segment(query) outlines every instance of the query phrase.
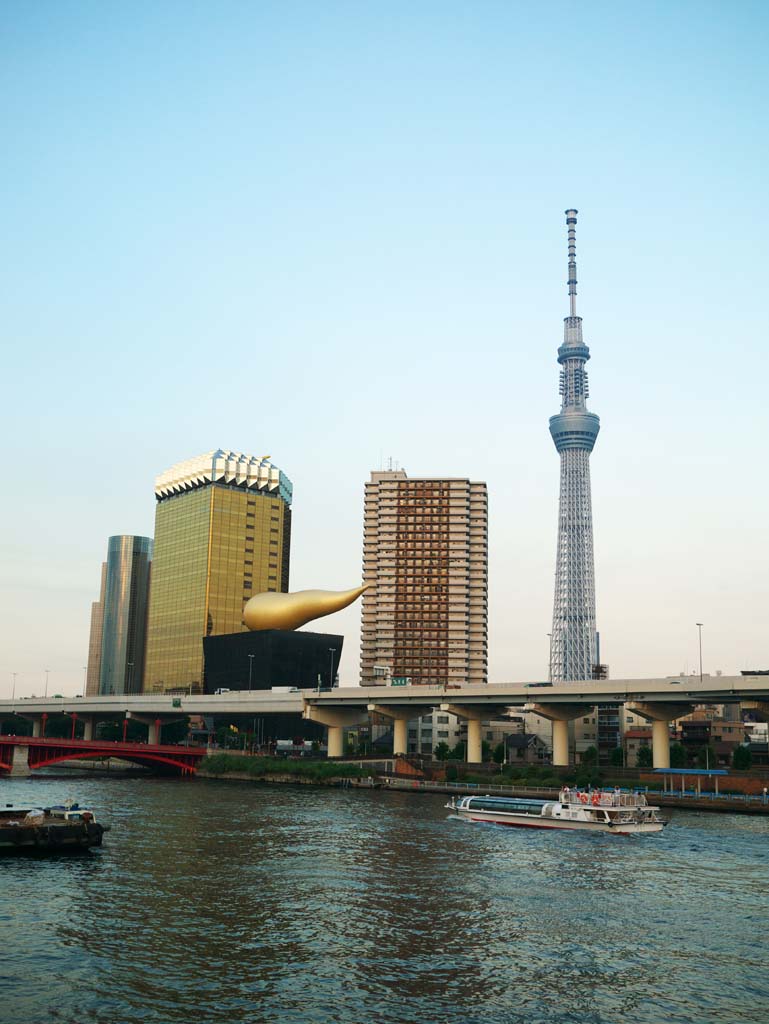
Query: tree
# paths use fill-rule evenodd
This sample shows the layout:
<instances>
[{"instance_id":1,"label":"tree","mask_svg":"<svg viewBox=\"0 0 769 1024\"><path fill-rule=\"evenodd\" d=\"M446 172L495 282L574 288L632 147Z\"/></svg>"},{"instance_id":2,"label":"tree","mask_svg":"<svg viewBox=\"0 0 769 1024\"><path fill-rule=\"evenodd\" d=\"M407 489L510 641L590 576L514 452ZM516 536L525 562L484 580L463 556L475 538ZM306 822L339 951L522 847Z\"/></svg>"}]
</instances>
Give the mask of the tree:
<instances>
[{"instance_id":1,"label":"tree","mask_svg":"<svg viewBox=\"0 0 769 1024\"><path fill-rule=\"evenodd\" d=\"M4 735L31 736L33 728L32 722L19 716L13 716L0 721L0 734Z\"/></svg>"},{"instance_id":2,"label":"tree","mask_svg":"<svg viewBox=\"0 0 769 1024\"><path fill-rule=\"evenodd\" d=\"M72 735L72 720L70 716L58 715L49 717L46 723L46 738L70 738ZM76 738L82 738L84 730L83 722L76 721L76 725L75 734Z\"/></svg>"},{"instance_id":3,"label":"tree","mask_svg":"<svg viewBox=\"0 0 769 1024\"><path fill-rule=\"evenodd\" d=\"M611 751L610 758L610 765L616 767L624 767L625 761L624 749L621 747L617 747Z\"/></svg>"},{"instance_id":4,"label":"tree","mask_svg":"<svg viewBox=\"0 0 769 1024\"><path fill-rule=\"evenodd\" d=\"M594 746L590 746L583 751L580 758L580 764L588 766L597 764L598 760L598 749Z\"/></svg>"},{"instance_id":5,"label":"tree","mask_svg":"<svg viewBox=\"0 0 769 1024\"><path fill-rule=\"evenodd\" d=\"M163 724L161 728L161 742L165 743L174 744L183 742L187 737L189 730L189 722L187 717L182 719Z\"/></svg>"},{"instance_id":6,"label":"tree","mask_svg":"<svg viewBox=\"0 0 769 1024\"><path fill-rule=\"evenodd\" d=\"M642 768L649 768L653 766L653 755L652 748L644 743L638 750L636 761L637 767Z\"/></svg>"},{"instance_id":7,"label":"tree","mask_svg":"<svg viewBox=\"0 0 769 1024\"><path fill-rule=\"evenodd\" d=\"M447 761L451 752L449 746L445 741L441 741L434 749L434 753L437 760L443 761Z\"/></svg>"},{"instance_id":8,"label":"tree","mask_svg":"<svg viewBox=\"0 0 769 1024\"><path fill-rule=\"evenodd\" d=\"M750 768L752 764L752 754L749 746L740 745L735 748L733 753L732 764L733 768L739 770L745 770Z\"/></svg>"},{"instance_id":9,"label":"tree","mask_svg":"<svg viewBox=\"0 0 769 1024\"><path fill-rule=\"evenodd\" d=\"M696 749L695 754L695 762L700 769L712 769L717 767L717 754L713 745L705 745Z\"/></svg>"},{"instance_id":10,"label":"tree","mask_svg":"<svg viewBox=\"0 0 769 1024\"><path fill-rule=\"evenodd\" d=\"M96 727L96 736L100 739L111 741L123 741L123 720L117 721L100 722ZM126 740L130 742L144 742L147 738L147 726L133 719L127 719Z\"/></svg>"},{"instance_id":11,"label":"tree","mask_svg":"<svg viewBox=\"0 0 769 1024\"><path fill-rule=\"evenodd\" d=\"M491 756L492 750L491 746L485 739L482 743L482 762L487 762L491 760Z\"/></svg>"},{"instance_id":12,"label":"tree","mask_svg":"<svg viewBox=\"0 0 769 1024\"><path fill-rule=\"evenodd\" d=\"M452 760L465 760L465 745L464 741L460 741L450 752L449 758Z\"/></svg>"},{"instance_id":13,"label":"tree","mask_svg":"<svg viewBox=\"0 0 769 1024\"><path fill-rule=\"evenodd\" d=\"M505 745L501 741L494 749L493 754L493 758L494 762L500 765L504 763L505 759Z\"/></svg>"},{"instance_id":14,"label":"tree","mask_svg":"<svg viewBox=\"0 0 769 1024\"><path fill-rule=\"evenodd\" d=\"M670 746L670 766L674 768L685 768L687 759L686 750L682 744L678 743L675 743Z\"/></svg>"}]
</instances>

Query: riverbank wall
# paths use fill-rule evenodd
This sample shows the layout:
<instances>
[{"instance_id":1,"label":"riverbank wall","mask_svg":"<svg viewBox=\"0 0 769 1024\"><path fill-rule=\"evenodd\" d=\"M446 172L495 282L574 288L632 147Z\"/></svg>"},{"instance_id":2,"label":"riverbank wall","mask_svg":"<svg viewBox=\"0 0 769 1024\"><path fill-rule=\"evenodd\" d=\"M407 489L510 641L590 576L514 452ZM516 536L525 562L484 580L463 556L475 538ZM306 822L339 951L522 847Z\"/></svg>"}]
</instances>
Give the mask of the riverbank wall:
<instances>
[{"instance_id":1,"label":"riverbank wall","mask_svg":"<svg viewBox=\"0 0 769 1024\"><path fill-rule=\"evenodd\" d=\"M197 779L249 783L302 785L326 788L367 789L452 796L480 794L554 800L558 798L558 790L536 787L486 785L474 783L437 782L392 775L373 774L359 778L341 776L321 779L287 773L273 773L257 776L243 772L215 773L201 770L196 775ZM761 815L769 816L769 802L749 796L729 794L718 797L692 794L682 795L648 792L649 803L662 807L718 813ZM362 762L360 767L369 768L368 762Z\"/></svg>"}]
</instances>

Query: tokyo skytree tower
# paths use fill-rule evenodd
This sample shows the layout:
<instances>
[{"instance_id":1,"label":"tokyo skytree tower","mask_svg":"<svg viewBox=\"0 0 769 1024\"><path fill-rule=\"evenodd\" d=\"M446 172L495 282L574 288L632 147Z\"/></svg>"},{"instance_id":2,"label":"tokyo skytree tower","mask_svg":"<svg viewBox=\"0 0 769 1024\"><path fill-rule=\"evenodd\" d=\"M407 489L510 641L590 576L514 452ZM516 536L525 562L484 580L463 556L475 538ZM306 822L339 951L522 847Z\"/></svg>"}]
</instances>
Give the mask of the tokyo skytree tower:
<instances>
[{"instance_id":1,"label":"tokyo skytree tower","mask_svg":"<svg viewBox=\"0 0 769 1024\"><path fill-rule=\"evenodd\" d=\"M598 660L596 624L593 534L589 458L599 431L599 417L587 411L588 381L585 365L591 354L582 337L582 318L576 315L576 253L575 236L577 209L566 210L568 237L568 290L570 298L570 315L564 320L564 342L559 348L561 409L559 414L550 418L550 432L561 460L557 551L553 617L550 656L552 681L583 680L592 678L594 666Z\"/></svg>"}]
</instances>

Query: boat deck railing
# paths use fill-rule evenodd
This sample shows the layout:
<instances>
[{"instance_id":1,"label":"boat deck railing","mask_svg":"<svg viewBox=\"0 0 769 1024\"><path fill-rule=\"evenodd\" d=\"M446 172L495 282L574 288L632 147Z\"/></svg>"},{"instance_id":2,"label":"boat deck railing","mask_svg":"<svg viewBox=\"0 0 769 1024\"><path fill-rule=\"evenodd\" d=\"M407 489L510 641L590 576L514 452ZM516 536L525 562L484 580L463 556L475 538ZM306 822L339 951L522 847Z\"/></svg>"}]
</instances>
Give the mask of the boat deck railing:
<instances>
[{"instance_id":1,"label":"boat deck railing","mask_svg":"<svg viewBox=\"0 0 769 1024\"><path fill-rule=\"evenodd\" d=\"M602 791L596 790L588 791L571 790L559 792L561 802L571 805L601 807L624 807L647 806L647 800L644 793L628 793L617 790L613 791Z\"/></svg>"}]
</instances>

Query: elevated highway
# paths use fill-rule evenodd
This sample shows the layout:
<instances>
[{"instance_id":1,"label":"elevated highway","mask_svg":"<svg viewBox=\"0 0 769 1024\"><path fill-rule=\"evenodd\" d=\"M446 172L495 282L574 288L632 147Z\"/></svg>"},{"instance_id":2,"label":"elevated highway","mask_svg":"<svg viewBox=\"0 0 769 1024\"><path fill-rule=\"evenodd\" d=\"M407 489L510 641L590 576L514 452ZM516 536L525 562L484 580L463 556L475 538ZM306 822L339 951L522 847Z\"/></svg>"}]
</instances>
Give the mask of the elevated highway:
<instances>
[{"instance_id":1,"label":"elevated highway","mask_svg":"<svg viewBox=\"0 0 769 1024\"><path fill-rule=\"evenodd\" d=\"M652 723L654 767L669 767L669 722L689 712L695 705L749 702L761 714L769 717L769 676L706 677L685 676L673 678L574 681L549 685L537 681L464 686L384 686L292 691L244 690L215 695L177 694L151 694L86 697L21 698L0 700L0 718L8 720L15 714L32 722L34 737L43 737L47 718L60 713L85 723L85 740L92 740L97 721L130 718L148 724L148 743L157 743L164 723L190 715L233 718L280 714L297 714L328 727L330 757L342 755L343 728L366 721L373 712L393 719L395 753L406 753L406 721L434 709L452 713L468 721L468 762L481 760L481 720L504 716L509 709L534 711L553 722L553 764L568 764L568 722L584 714L587 707L598 705L625 705Z\"/></svg>"}]
</instances>

